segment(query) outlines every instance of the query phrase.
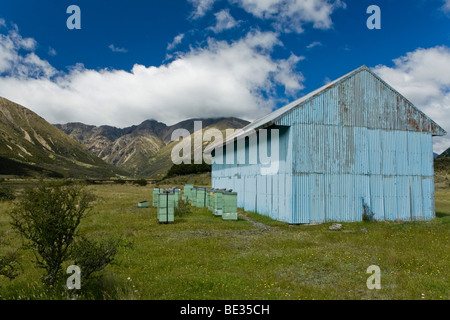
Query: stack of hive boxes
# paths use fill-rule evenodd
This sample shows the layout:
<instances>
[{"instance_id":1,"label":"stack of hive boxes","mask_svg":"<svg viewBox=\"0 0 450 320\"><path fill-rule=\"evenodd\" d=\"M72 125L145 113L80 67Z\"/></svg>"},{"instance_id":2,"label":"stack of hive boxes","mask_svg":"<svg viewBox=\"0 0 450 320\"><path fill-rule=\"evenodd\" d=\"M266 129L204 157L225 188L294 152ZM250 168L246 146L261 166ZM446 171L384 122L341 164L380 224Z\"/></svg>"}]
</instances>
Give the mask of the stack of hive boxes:
<instances>
[{"instance_id":1,"label":"stack of hive boxes","mask_svg":"<svg viewBox=\"0 0 450 320\"><path fill-rule=\"evenodd\" d=\"M159 223L167 223L174 222L175 208L179 205L181 190L178 188L171 188L167 189L155 188L153 191L153 203L154 207L157 207L157 215Z\"/></svg>"},{"instance_id":2,"label":"stack of hive boxes","mask_svg":"<svg viewBox=\"0 0 450 320\"><path fill-rule=\"evenodd\" d=\"M169 188L165 189L161 188L153 188L153 206L157 208L157 215L159 223L169 223L174 222L175 214L175 208L178 208L180 200L190 203L193 207L206 208L216 216L221 216L223 220L238 220L237 205L237 193L230 190L220 189L209 189L201 187L197 188L191 184L186 184L182 194L180 188Z\"/></svg>"}]
</instances>

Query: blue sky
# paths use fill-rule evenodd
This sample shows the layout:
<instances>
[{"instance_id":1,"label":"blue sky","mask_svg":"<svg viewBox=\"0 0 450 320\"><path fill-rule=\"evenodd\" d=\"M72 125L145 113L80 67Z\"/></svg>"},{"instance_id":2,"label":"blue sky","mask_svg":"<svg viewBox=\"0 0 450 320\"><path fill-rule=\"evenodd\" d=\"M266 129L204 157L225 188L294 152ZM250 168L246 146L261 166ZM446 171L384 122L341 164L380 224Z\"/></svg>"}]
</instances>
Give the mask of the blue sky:
<instances>
[{"instance_id":1,"label":"blue sky","mask_svg":"<svg viewBox=\"0 0 450 320\"><path fill-rule=\"evenodd\" d=\"M52 123L79 122L98 125L105 124L125 127L152 118L170 124L192 117L233 116L253 120L363 65L367 65L448 131L450 127L450 1L442 0L401 1L397 0L182 0L156 1L16 0L0 2L0 95L28 107ZM78 5L81 10L81 30L69 30L66 25L68 5ZM366 11L371 4L381 8L381 30L369 30L365 23L370 16ZM435 139L435 151L439 153L450 146L450 138Z\"/></svg>"}]
</instances>

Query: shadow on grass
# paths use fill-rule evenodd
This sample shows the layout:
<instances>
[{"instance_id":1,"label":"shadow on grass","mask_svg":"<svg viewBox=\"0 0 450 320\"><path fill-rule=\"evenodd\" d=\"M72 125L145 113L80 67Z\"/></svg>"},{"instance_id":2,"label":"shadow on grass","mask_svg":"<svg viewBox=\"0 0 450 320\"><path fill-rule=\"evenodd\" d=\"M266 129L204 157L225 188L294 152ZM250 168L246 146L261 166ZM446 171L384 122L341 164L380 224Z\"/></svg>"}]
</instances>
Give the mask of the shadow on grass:
<instances>
[{"instance_id":1,"label":"shadow on grass","mask_svg":"<svg viewBox=\"0 0 450 320\"><path fill-rule=\"evenodd\" d=\"M450 213L443 212L437 211L436 213L436 217L439 218L446 218L450 217Z\"/></svg>"}]
</instances>

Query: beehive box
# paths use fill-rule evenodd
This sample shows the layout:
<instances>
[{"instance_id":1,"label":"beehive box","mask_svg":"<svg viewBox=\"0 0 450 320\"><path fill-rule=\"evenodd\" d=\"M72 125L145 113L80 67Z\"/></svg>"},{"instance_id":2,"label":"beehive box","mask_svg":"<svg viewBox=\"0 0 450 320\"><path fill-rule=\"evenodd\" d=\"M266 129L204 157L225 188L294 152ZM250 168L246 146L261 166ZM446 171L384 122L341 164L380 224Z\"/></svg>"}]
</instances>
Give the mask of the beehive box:
<instances>
[{"instance_id":1,"label":"beehive box","mask_svg":"<svg viewBox=\"0 0 450 320\"><path fill-rule=\"evenodd\" d=\"M157 214L159 223L167 223L174 222L175 204L175 197L176 197L175 193L160 193L158 196L158 207Z\"/></svg>"},{"instance_id":2,"label":"beehive box","mask_svg":"<svg viewBox=\"0 0 450 320\"><path fill-rule=\"evenodd\" d=\"M153 191L153 199L152 204L153 202L153 207L157 207L158 205L158 197L159 193L163 192L163 189L159 188L154 188Z\"/></svg>"},{"instance_id":3,"label":"beehive box","mask_svg":"<svg viewBox=\"0 0 450 320\"><path fill-rule=\"evenodd\" d=\"M238 220L237 205L237 193L235 192L223 192L223 206L222 219L225 220Z\"/></svg>"},{"instance_id":4,"label":"beehive box","mask_svg":"<svg viewBox=\"0 0 450 320\"><path fill-rule=\"evenodd\" d=\"M190 197L189 202L190 202L192 206L196 206L197 194L197 188L194 187L190 189Z\"/></svg>"},{"instance_id":5,"label":"beehive box","mask_svg":"<svg viewBox=\"0 0 450 320\"><path fill-rule=\"evenodd\" d=\"M215 216L222 216L223 210L223 193L224 191L219 190L215 190L214 195L214 201L213 199L214 205L214 210L213 212Z\"/></svg>"},{"instance_id":6,"label":"beehive box","mask_svg":"<svg viewBox=\"0 0 450 320\"><path fill-rule=\"evenodd\" d=\"M179 202L181 199L181 189L177 188L174 188L173 190L174 194L175 206L178 207L179 203Z\"/></svg>"},{"instance_id":7,"label":"beehive box","mask_svg":"<svg viewBox=\"0 0 450 320\"><path fill-rule=\"evenodd\" d=\"M148 208L150 205L151 204L147 201L140 201L138 204L138 208Z\"/></svg>"},{"instance_id":8,"label":"beehive box","mask_svg":"<svg viewBox=\"0 0 450 320\"><path fill-rule=\"evenodd\" d=\"M175 194L173 196L175 203L175 207L178 207L180 199L181 199L181 190L180 188L172 187L173 188L168 188L164 191L166 192Z\"/></svg>"},{"instance_id":9,"label":"beehive box","mask_svg":"<svg viewBox=\"0 0 450 320\"><path fill-rule=\"evenodd\" d=\"M207 204L208 210L214 213L214 189L211 189L207 190Z\"/></svg>"},{"instance_id":10,"label":"beehive box","mask_svg":"<svg viewBox=\"0 0 450 320\"><path fill-rule=\"evenodd\" d=\"M196 207L198 207L202 208L206 206L206 194L207 196L206 188L197 188L197 192Z\"/></svg>"},{"instance_id":11,"label":"beehive box","mask_svg":"<svg viewBox=\"0 0 450 320\"><path fill-rule=\"evenodd\" d=\"M191 189L195 187L194 186L193 184L185 184L184 187L183 191L182 200L187 201L189 201L191 198Z\"/></svg>"}]
</instances>

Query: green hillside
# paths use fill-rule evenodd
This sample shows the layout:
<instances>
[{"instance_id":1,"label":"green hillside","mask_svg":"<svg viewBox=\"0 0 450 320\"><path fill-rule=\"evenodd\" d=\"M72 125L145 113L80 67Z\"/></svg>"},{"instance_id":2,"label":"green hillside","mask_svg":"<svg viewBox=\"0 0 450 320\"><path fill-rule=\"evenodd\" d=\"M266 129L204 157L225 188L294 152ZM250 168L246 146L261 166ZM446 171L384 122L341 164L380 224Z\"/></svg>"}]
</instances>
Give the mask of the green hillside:
<instances>
[{"instance_id":1,"label":"green hillside","mask_svg":"<svg viewBox=\"0 0 450 320\"><path fill-rule=\"evenodd\" d=\"M47 172L66 177L82 178L87 177L110 177L118 175L126 175L126 172L106 163L91 153L83 146L30 110L6 99L0 97L0 156L10 160L8 167L17 168L9 172L3 164L3 174L13 173L16 169L20 171L35 168L34 172ZM20 164L24 166L19 170Z\"/></svg>"},{"instance_id":2,"label":"green hillside","mask_svg":"<svg viewBox=\"0 0 450 320\"><path fill-rule=\"evenodd\" d=\"M40 167L19 162L8 158L0 157L0 175L8 175L24 177L41 177L60 178L65 177L60 173L53 171L44 169Z\"/></svg>"},{"instance_id":3,"label":"green hillside","mask_svg":"<svg viewBox=\"0 0 450 320\"><path fill-rule=\"evenodd\" d=\"M434 159L434 169L436 173L446 173L450 174L450 157L442 157Z\"/></svg>"},{"instance_id":4,"label":"green hillside","mask_svg":"<svg viewBox=\"0 0 450 320\"><path fill-rule=\"evenodd\" d=\"M440 155L439 156L438 158L441 158L450 157L450 148L449 148Z\"/></svg>"},{"instance_id":5,"label":"green hillside","mask_svg":"<svg viewBox=\"0 0 450 320\"><path fill-rule=\"evenodd\" d=\"M146 169L142 171L141 175L145 177L152 178L160 179L164 178L170 169L174 165L171 156L172 150L178 142L175 141L168 144L160 149L156 156L150 159ZM241 128L247 123L242 120L231 118L226 118L219 121L214 122L210 125L203 128L203 133L210 128L214 128L219 130L222 132L222 136L225 137L226 133L226 129L236 129ZM190 135L192 148L191 149L192 160L193 159L195 150L194 147L194 135L192 134ZM203 142L201 153L205 149L211 142Z\"/></svg>"}]
</instances>

